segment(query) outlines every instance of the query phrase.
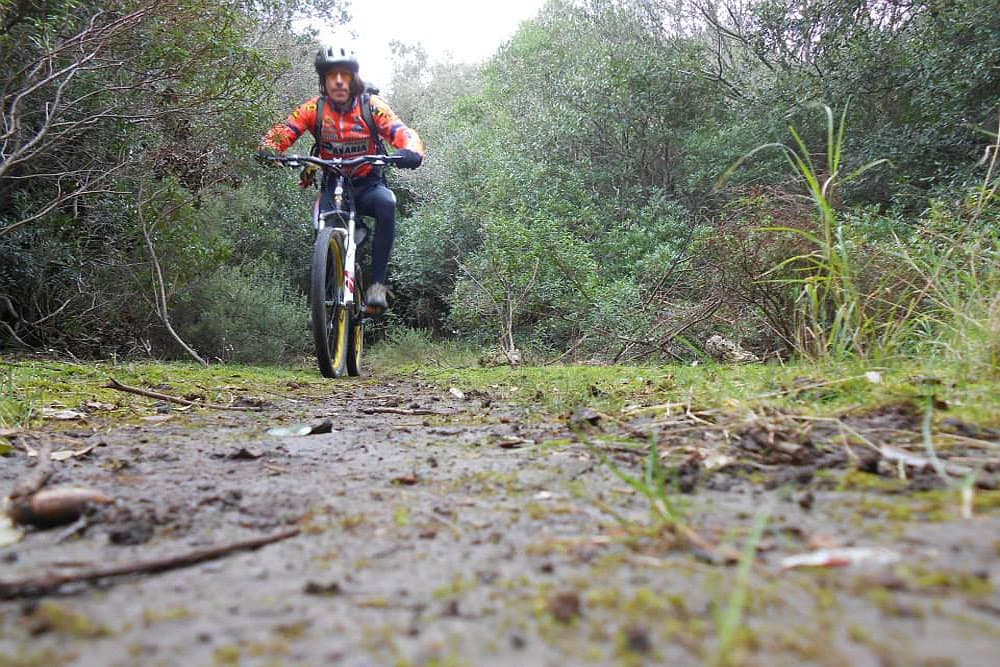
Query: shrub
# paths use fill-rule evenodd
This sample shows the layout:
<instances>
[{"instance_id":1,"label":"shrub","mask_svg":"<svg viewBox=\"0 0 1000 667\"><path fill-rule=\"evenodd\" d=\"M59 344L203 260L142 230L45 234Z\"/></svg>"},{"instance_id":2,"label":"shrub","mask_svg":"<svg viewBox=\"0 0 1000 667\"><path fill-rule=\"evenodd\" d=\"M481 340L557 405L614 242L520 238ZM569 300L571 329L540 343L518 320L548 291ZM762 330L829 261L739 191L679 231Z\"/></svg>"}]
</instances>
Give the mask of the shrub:
<instances>
[{"instance_id":1,"label":"shrub","mask_svg":"<svg viewBox=\"0 0 1000 667\"><path fill-rule=\"evenodd\" d=\"M287 361L310 352L307 303L304 296L295 292L271 272L252 266L222 267L176 298L171 307L171 317L175 327L183 339L205 357L224 361L266 363Z\"/></svg>"},{"instance_id":2,"label":"shrub","mask_svg":"<svg viewBox=\"0 0 1000 667\"><path fill-rule=\"evenodd\" d=\"M399 326L388 330L383 340L371 347L367 353L367 363L376 373L385 370L389 371L407 366L415 366L474 367L481 351L467 342L443 341L435 341L428 330Z\"/></svg>"},{"instance_id":3,"label":"shrub","mask_svg":"<svg viewBox=\"0 0 1000 667\"><path fill-rule=\"evenodd\" d=\"M891 249L894 261L906 267L913 277L906 288L914 295L909 315L912 343L917 353L965 366L969 374L984 371L995 375L1000 373L1000 243L1000 235L995 231L1000 225L1000 206L994 199L976 214L982 216L981 227L970 224L970 212L936 204L921 221L912 239Z\"/></svg>"}]
</instances>

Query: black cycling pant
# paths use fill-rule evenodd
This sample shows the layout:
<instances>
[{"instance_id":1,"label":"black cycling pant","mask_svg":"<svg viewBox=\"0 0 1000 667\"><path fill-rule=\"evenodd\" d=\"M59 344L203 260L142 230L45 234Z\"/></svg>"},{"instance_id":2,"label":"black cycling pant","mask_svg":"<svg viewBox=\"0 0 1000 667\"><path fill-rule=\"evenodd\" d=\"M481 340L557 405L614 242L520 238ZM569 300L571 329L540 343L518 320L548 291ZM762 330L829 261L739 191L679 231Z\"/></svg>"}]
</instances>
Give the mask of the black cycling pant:
<instances>
[{"instance_id":1,"label":"black cycling pant","mask_svg":"<svg viewBox=\"0 0 1000 667\"><path fill-rule=\"evenodd\" d=\"M372 176L355 180L351 183L358 223L363 215L374 218L376 222L374 237L372 241L372 283L385 283L389 259L394 241L395 231L396 197L379 176ZM332 210L332 179L326 179L324 183L323 193L320 205L320 211Z\"/></svg>"}]
</instances>

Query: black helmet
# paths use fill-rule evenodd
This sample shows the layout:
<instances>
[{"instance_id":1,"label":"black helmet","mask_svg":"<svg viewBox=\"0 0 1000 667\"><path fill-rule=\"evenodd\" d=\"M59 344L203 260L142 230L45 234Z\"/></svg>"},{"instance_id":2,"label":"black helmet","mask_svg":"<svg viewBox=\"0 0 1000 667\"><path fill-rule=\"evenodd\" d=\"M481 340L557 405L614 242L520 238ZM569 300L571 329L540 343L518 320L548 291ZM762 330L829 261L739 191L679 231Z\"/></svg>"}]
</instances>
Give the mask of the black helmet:
<instances>
[{"instance_id":1,"label":"black helmet","mask_svg":"<svg viewBox=\"0 0 1000 667\"><path fill-rule=\"evenodd\" d=\"M318 75L322 78L329 71L337 67L341 67L348 70L357 76L359 69L359 64L353 52L347 49L327 45L320 48L315 57L315 68Z\"/></svg>"}]
</instances>

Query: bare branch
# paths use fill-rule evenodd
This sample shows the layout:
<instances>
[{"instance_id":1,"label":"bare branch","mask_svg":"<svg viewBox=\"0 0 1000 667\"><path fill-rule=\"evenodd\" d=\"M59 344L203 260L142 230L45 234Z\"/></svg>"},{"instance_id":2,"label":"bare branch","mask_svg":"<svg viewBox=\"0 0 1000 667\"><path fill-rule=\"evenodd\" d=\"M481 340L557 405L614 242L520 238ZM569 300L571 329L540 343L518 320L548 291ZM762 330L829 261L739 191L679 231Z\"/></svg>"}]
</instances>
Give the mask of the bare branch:
<instances>
[{"instance_id":1,"label":"bare branch","mask_svg":"<svg viewBox=\"0 0 1000 667\"><path fill-rule=\"evenodd\" d=\"M144 204L141 183L137 198L137 213L142 232L147 244L154 270L153 279L153 288L156 301L156 312L162 322L175 341L194 359L203 366L207 367L209 364L179 336L170 322L165 285L161 267L158 260L145 216L142 209Z\"/></svg>"},{"instance_id":2,"label":"bare branch","mask_svg":"<svg viewBox=\"0 0 1000 667\"><path fill-rule=\"evenodd\" d=\"M13 231L22 226L43 218L57 208L69 202L87 195L109 192L102 184L106 184L119 170L126 166L126 162L122 162L117 165L104 171L88 170L57 174L58 178L56 182L57 191L55 195L40 208L28 216L15 222L0 228L0 237ZM62 181L70 176L76 181L80 178L85 178L84 182L78 183L77 187L66 192L62 191ZM94 180L89 180L92 175Z\"/></svg>"},{"instance_id":3,"label":"bare branch","mask_svg":"<svg viewBox=\"0 0 1000 667\"><path fill-rule=\"evenodd\" d=\"M20 345L25 348L32 348L32 346L27 343L19 337L13 328L6 322L0 321L0 325L2 325L7 331L10 336Z\"/></svg>"}]
</instances>

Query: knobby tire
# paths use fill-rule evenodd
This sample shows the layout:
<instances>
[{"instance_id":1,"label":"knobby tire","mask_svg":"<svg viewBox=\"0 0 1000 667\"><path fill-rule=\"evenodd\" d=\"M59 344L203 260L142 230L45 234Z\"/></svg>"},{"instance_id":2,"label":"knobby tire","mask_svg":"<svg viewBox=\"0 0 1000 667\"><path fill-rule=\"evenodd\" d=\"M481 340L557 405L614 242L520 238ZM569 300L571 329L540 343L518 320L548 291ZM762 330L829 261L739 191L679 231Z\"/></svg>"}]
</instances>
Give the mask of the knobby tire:
<instances>
[{"instance_id":1,"label":"knobby tire","mask_svg":"<svg viewBox=\"0 0 1000 667\"><path fill-rule=\"evenodd\" d=\"M347 374L349 313L341 303L341 294L344 284L344 253L342 237L335 228L328 227L319 231L315 240L311 281L311 322L319 370L324 377L339 378Z\"/></svg>"},{"instance_id":2,"label":"knobby tire","mask_svg":"<svg viewBox=\"0 0 1000 667\"><path fill-rule=\"evenodd\" d=\"M348 322L347 345L346 363L347 371L350 376L360 376L362 371L362 357L364 341L364 333L363 329L364 311L362 307L363 299L363 288L360 271L355 266L355 285L353 305Z\"/></svg>"}]
</instances>

